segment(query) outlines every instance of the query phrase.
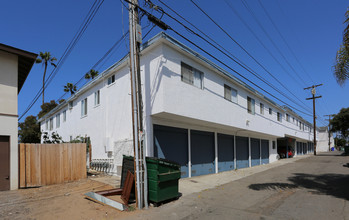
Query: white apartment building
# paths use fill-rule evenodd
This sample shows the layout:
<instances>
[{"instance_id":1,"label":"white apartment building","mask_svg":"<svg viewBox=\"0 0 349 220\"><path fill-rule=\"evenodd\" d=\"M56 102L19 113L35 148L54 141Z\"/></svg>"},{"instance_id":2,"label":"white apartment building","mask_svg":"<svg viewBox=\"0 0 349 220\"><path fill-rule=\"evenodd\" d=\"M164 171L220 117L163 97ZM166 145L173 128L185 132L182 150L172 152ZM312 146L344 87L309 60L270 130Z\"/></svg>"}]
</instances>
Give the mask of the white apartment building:
<instances>
[{"instance_id":1,"label":"white apartment building","mask_svg":"<svg viewBox=\"0 0 349 220\"><path fill-rule=\"evenodd\" d=\"M146 155L164 158L177 162L181 165L182 177L188 177L259 165L276 161L278 148L293 149L296 154L304 154L312 151L312 125L290 109L279 105L266 97L201 55L165 33L160 33L143 45L140 58L141 66ZM122 155L133 155L130 76L127 56L103 72L65 101L39 120L42 132L56 132L66 141L73 139L77 136L90 137L92 145L92 160L105 160L114 164L113 173L120 174L120 167L122 163Z\"/></svg>"}]
</instances>

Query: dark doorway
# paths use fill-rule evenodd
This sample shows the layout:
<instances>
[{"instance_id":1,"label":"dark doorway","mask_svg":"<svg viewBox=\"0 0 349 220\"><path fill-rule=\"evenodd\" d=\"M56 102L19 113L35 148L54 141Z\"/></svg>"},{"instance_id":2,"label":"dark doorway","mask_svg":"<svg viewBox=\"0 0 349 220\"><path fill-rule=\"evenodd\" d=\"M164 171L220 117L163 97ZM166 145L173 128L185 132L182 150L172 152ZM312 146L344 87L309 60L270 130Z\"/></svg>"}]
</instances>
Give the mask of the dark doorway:
<instances>
[{"instance_id":1,"label":"dark doorway","mask_svg":"<svg viewBox=\"0 0 349 220\"><path fill-rule=\"evenodd\" d=\"M10 190L10 141L9 136L0 136L0 191Z\"/></svg>"}]
</instances>

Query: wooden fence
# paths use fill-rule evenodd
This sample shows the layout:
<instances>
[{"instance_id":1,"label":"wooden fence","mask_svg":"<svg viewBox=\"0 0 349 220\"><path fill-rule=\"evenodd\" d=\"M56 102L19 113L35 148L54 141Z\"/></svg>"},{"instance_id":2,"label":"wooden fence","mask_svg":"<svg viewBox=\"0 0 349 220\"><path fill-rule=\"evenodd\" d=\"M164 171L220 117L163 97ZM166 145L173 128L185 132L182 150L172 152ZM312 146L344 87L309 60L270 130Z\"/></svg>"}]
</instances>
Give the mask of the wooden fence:
<instances>
[{"instance_id":1,"label":"wooden fence","mask_svg":"<svg viewBox=\"0 0 349 220\"><path fill-rule=\"evenodd\" d=\"M29 144L21 143L19 146L19 182L20 188L27 187L33 187L56 184L86 178L87 175L86 170L86 143L74 143L52 144Z\"/></svg>"}]
</instances>

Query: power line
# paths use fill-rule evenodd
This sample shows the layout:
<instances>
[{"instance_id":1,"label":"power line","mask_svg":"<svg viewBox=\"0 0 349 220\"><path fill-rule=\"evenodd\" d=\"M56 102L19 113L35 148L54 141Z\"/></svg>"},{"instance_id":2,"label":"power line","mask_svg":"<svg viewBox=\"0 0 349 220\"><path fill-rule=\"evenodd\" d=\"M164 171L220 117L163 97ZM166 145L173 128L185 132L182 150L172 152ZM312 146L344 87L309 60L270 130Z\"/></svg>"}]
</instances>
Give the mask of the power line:
<instances>
[{"instance_id":1,"label":"power line","mask_svg":"<svg viewBox=\"0 0 349 220\"><path fill-rule=\"evenodd\" d=\"M242 67L251 73L256 77L282 95L297 105L306 110L304 107L305 105L306 107L305 103L304 103L283 84L272 74L261 64L259 65L270 75L282 86L289 92L299 100L304 106L299 105L299 104L289 97L284 93L279 90L274 86L266 82L266 79L264 78L236 57L228 51L222 46L207 35L202 31L179 14L163 2L161 0L157 0L160 2L168 8L173 12L184 20L192 26L202 34L212 41L228 54L232 56L233 57L230 57L226 54L217 48L201 36L185 25L172 16L167 13L162 10L164 9L158 8L164 13L186 28L189 32L199 37L224 54Z\"/></svg>"},{"instance_id":2,"label":"power line","mask_svg":"<svg viewBox=\"0 0 349 220\"><path fill-rule=\"evenodd\" d=\"M218 45L222 50L218 48L206 39L201 36L188 27L166 12L163 9L159 8L158 9L174 20L180 24L185 28L191 33L199 37L207 43L209 44L219 51L232 60L246 70L252 74L257 78L266 84L285 97L297 105L304 109L304 107L303 106L298 104L297 102L286 95L286 94L279 90L273 85L267 82L267 80L265 79L245 64L240 61L234 60L237 59L237 58L228 51L226 50L219 44L211 38L197 28L193 25L194 24L189 23L193 26L210 39ZM162 4L163 3L167 8L168 6L159 0ZM221 51L224 50L225 52ZM230 55L226 54L229 53Z\"/></svg>"},{"instance_id":3,"label":"power line","mask_svg":"<svg viewBox=\"0 0 349 220\"><path fill-rule=\"evenodd\" d=\"M303 71L309 78L312 82L313 84L314 82L312 78L308 72L306 70L302 64L299 60L298 58L288 43L285 39L281 32L268 12L260 0L258 0L259 3L261 7L276 30L287 47L299 65Z\"/></svg>"},{"instance_id":4,"label":"power line","mask_svg":"<svg viewBox=\"0 0 349 220\"><path fill-rule=\"evenodd\" d=\"M201 47L196 44L192 41L184 36L168 25L161 21L160 21L166 28L171 30L178 35L208 55L212 58L240 76L241 77L252 84L258 88L271 96L279 101L283 103L287 106L292 108L306 115L310 115L292 106L280 99L275 96L259 86L244 76L240 73L229 66L225 63L214 56L210 53L205 50ZM148 18L150 17L154 17L155 16L151 14L142 8L132 3L127 0L125 0L125 1L138 7L139 9L147 14Z\"/></svg>"},{"instance_id":5,"label":"power line","mask_svg":"<svg viewBox=\"0 0 349 220\"><path fill-rule=\"evenodd\" d=\"M259 21L255 14L252 10L248 5L246 1L245 0L241 0L242 3L248 11L252 16L253 18L259 26L270 41L272 44L276 49L287 64L291 69L298 77L304 84L305 85L306 85L305 81L303 79L297 72L292 65L291 65L275 42L268 33L263 26Z\"/></svg>"},{"instance_id":6,"label":"power line","mask_svg":"<svg viewBox=\"0 0 349 220\"><path fill-rule=\"evenodd\" d=\"M88 26L91 22L102 4L103 4L104 0L98 1L100 0L95 0L88 13L84 19L78 30L69 44L65 50L63 54L57 63L57 67L52 71L46 80L44 89L46 89L58 72L61 67L64 63L66 59L70 54L73 49L84 33ZM33 106L41 95L43 91L43 90L42 86L40 89L26 109L19 118L18 120L22 120L21 119Z\"/></svg>"}]
</instances>

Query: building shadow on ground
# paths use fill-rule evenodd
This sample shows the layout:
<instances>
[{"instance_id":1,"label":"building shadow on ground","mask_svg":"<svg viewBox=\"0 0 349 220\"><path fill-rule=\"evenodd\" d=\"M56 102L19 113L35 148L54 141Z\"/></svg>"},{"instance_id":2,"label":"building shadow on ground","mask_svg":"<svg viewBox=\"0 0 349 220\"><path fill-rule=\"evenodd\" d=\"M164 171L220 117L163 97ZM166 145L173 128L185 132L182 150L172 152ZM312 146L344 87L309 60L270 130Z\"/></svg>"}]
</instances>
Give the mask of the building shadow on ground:
<instances>
[{"instance_id":1,"label":"building shadow on ground","mask_svg":"<svg viewBox=\"0 0 349 220\"><path fill-rule=\"evenodd\" d=\"M250 189L259 191L264 190L287 190L299 188L303 188L308 189L310 193L321 195L329 195L347 200L349 200L349 175L341 174L327 174L317 175L301 173L295 173L290 177L288 179L290 183L270 183L252 184L248 186Z\"/></svg>"}]
</instances>

